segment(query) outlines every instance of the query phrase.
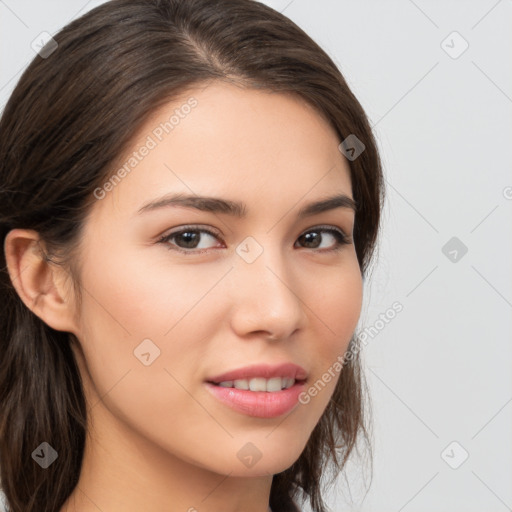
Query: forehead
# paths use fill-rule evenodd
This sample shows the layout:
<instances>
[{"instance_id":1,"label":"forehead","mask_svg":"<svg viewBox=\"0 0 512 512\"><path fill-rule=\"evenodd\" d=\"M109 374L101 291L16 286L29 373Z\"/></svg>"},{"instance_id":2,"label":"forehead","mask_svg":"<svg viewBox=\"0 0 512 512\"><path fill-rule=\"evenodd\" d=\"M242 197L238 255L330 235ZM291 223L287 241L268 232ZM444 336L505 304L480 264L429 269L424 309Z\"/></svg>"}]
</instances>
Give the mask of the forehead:
<instances>
[{"instance_id":1,"label":"forehead","mask_svg":"<svg viewBox=\"0 0 512 512\"><path fill-rule=\"evenodd\" d=\"M303 99L295 95L245 88L221 82L213 82L190 90L156 110L134 137L130 147L111 170L111 177L122 175L110 189L100 207L116 206L118 210L136 210L143 203L168 192L244 198L245 203L266 201L277 206L298 204L302 198L311 199L327 193L342 192L351 196L350 167L338 149L339 137L323 117Z\"/></svg>"}]
</instances>

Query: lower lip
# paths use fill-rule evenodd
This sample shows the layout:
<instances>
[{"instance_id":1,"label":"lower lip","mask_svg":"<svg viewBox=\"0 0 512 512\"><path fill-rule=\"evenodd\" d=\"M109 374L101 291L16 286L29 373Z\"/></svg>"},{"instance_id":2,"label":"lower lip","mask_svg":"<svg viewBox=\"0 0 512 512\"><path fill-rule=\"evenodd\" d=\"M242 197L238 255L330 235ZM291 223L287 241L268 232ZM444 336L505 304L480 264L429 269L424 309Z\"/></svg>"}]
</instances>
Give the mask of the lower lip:
<instances>
[{"instance_id":1,"label":"lower lip","mask_svg":"<svg viewBox=\"0 0 512 512\"><path fill-rule=\"evenodd\" d=\"M275 392L241 390L241 389L223 387L206 382L206 387L216 398L229 407L246 415L254 417L265 418L273 418L278 417L290 411L297 405L299 396L305 386L304 382L297 382L290 388Z\"/></svg>"}]
</instances>

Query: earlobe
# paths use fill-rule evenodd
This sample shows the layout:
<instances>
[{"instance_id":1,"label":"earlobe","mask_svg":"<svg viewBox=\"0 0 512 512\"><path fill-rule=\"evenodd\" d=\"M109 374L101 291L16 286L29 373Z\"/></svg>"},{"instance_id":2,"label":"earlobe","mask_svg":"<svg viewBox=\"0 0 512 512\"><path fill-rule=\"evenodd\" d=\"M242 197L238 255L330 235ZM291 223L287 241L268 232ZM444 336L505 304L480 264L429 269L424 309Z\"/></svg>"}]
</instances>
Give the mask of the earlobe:
<instances>
[{"instance_id":1,"label":"earlobe","mask_svg":"<svg viewBox=\"0 0 512 512\"><path fill-rule=\"evenodd\" d=\"M48 261L37 232L33 230L19 229L14 229L7 234L4 245L7 268L11 281L21 299L28 308L48 325L56 330L76 333L73 311L73 305L63 283L63 268Z\"/></svg>"}]
</instances>

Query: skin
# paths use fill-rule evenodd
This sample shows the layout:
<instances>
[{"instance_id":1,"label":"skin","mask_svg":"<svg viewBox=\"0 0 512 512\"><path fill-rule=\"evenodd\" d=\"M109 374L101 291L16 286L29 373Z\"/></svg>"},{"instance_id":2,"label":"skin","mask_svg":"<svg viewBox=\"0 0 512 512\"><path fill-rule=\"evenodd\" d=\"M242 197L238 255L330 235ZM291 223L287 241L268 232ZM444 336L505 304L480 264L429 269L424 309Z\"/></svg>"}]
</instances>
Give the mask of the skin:
<instances>
[{"instance_id":1,"label":"skin","mask_svg":"<svg viewBox=\"0 0 512 512\"><path fill-rule=\"evenodd\" d=\"M332 379L306 406L298 403L291 413L272 419L254 418L231 409L219 402L204 388L207 377L251 364L293 362L308 370L307 387L316 382L347 348L361 312L362 280L353 242L340 246L340 251L324 252L337 245L335 237L315 226L337 227L350 237L354 226L354 212L349 208L338 208L299 220L296 213L305 205L339 192L352 197L349 165L338 149L340 139L330 126L311 106L294 96L242 88L231 84L216 82L193 90L158 110L140 130L129 153L140 148L152 131L192 95L199 104L119 183L94 205L84 227L79 256L83 303L78 310L66 270L43 261L37 248L37 232L19 229L10 232L5 243L9 271L20 297L38 316L55 329L75 333L81 349L75 349L88 404L88 435L80 481L61 511L98 512L182 511L267 512L272 476L291 466L299 457L329 401L338 378ZM248 215L245 219L180 207L166 207L138 214L140 206L173 191L244 201ZM218 232L218 238L202 233L198 248L187 249L183 237L162 243L157 238L189 223ZM264 250L250 265L236 253L236 247L250 235ZM147 367L133 353L144 339L151 339L161 354ZM241 463L236 453L249 441L262 453L260 460L250 468ZM318 244L299 239L305 232L317 232ZM192 254L186 255L170 249L179 245Z\"/></svg>"}]
</instances>

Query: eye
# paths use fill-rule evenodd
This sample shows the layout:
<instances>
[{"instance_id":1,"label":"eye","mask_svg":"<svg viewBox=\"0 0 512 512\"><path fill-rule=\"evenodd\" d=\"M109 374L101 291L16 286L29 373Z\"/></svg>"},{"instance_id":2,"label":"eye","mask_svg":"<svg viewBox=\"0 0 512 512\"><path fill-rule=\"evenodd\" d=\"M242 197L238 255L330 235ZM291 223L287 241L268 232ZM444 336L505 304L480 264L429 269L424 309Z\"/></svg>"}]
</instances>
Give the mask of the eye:
<instances>
[{"instance_id":1,"label":"eye","mask_svg":"<svg viewBox=\"0 0 512 512\"><path fill-rule=\"evenodd\" d=\"M329 252L339 250L345 245L351 244L352 242L351 238L347 236L344 232L337 228L320 226L309 230L298 238L297 240L310 246L306 247L316 249L320 247L325 237L322 233L328 233L327 241L329 238L334 239L334 244L329 244L327 248L324 247L320 252Z\"/></svg>"},{"instance_id":2,"label":"eye","mask_svg":"<svg viewBox=\"0 0 512 512\"><path fill-rule=\"evenodd\" d=\"M202 234L206 234L211 238L216 238L219 236L212 231L204 228L199 229L199 228L190 226L192 227L186 227L164 236L159 239L159 243L170 244L169 249L188 254L205 252L205 250L211 247L199 247L199 243ZM196 249L198 248L203 250L193 252L185 249ZM174 239L176 241L171 244Z\"/></svg>"},{"instance_id":3,"label":"eye","mask_svg":"<svg viewBox=\"0 0 512 512\"><path fill-rule=\"evenodd\" d=\"M194 226L186 226L177 231L168 234L161 237L157 242L168 245L168 249L183 253L188 255L204 253L214 246L200 246L201 239L206 235L206 238L219 239L219 235L211 230ZM306 249L321 249L317 252L324 253L339 250L344 246L352 243L351 238L338 228L321 226L309 230L301 235L298 239L299 242L306 245ZM332 242L326 247L321 247L325 239ZM326 238L325 234L329 235Z\"/></svg>"}]
</instances>

